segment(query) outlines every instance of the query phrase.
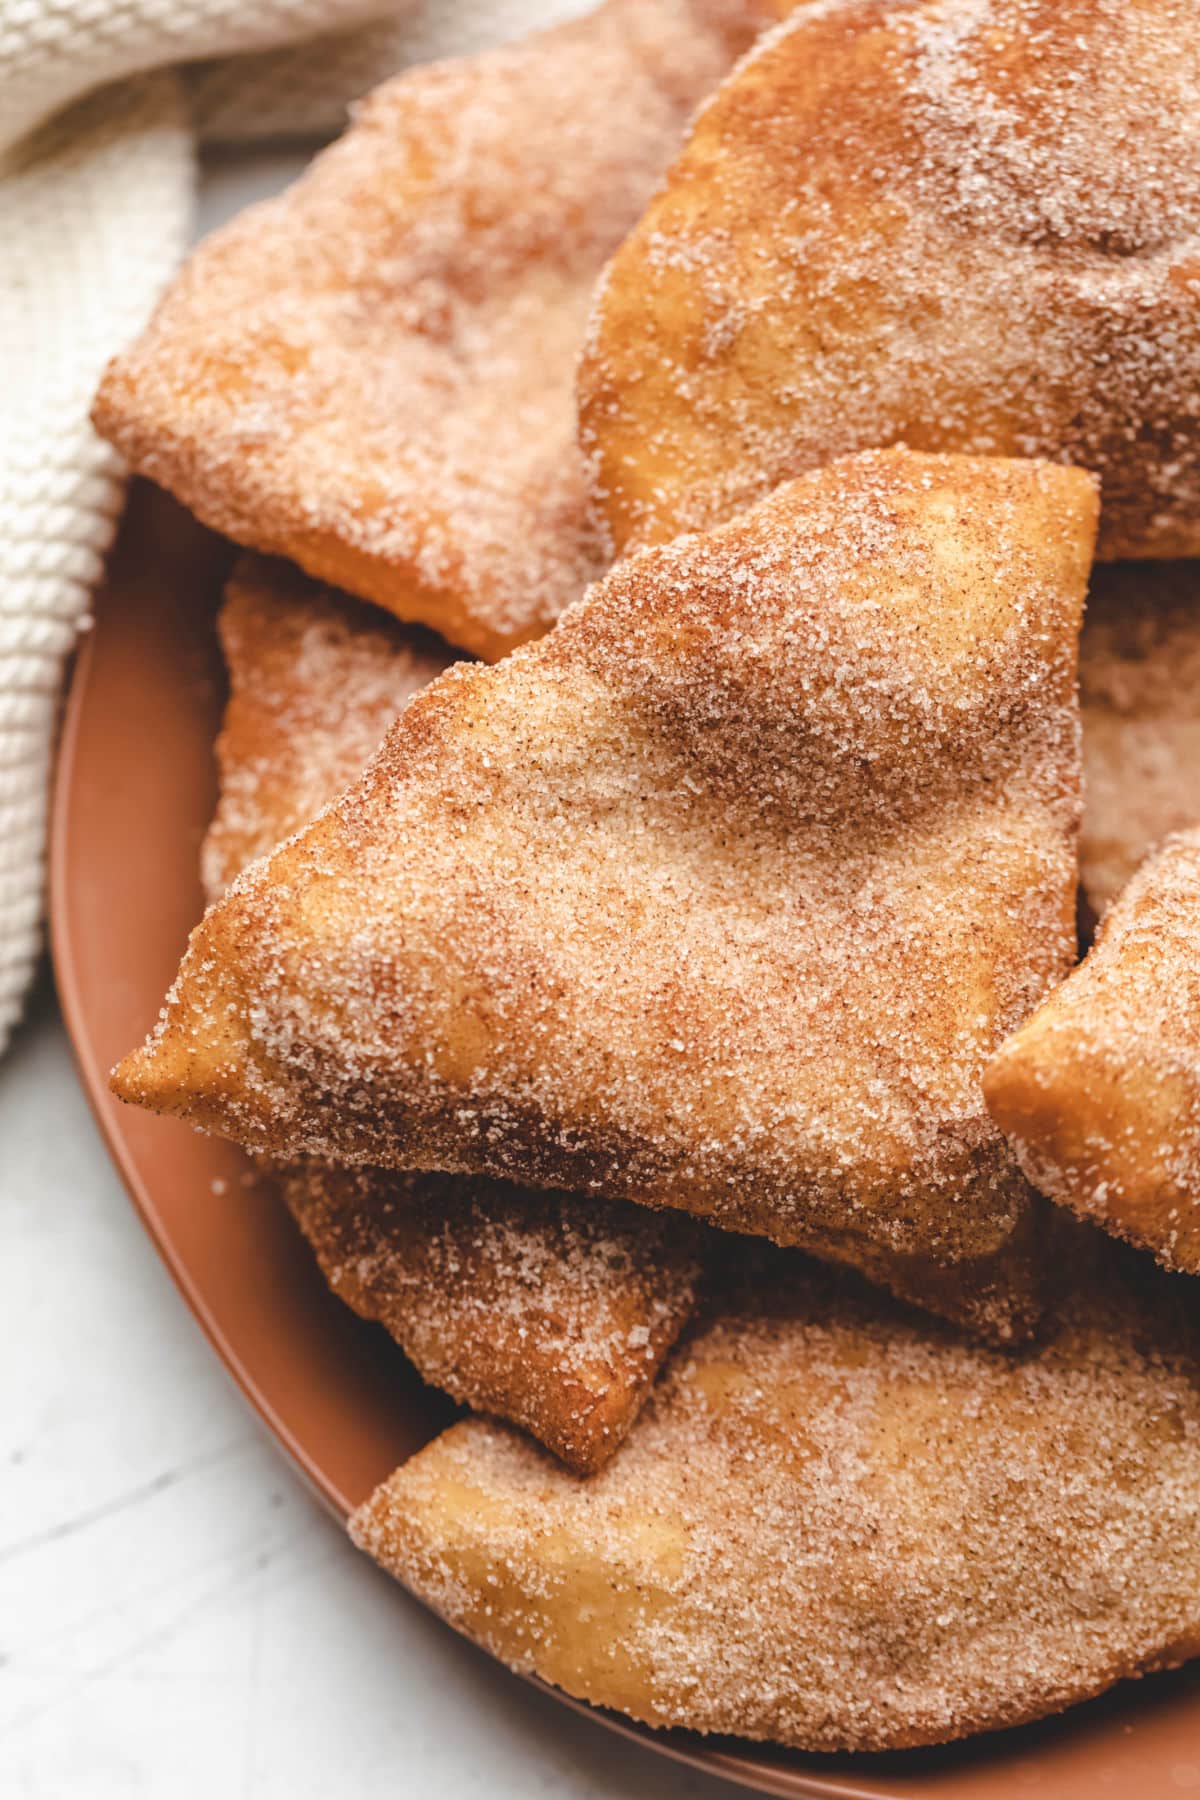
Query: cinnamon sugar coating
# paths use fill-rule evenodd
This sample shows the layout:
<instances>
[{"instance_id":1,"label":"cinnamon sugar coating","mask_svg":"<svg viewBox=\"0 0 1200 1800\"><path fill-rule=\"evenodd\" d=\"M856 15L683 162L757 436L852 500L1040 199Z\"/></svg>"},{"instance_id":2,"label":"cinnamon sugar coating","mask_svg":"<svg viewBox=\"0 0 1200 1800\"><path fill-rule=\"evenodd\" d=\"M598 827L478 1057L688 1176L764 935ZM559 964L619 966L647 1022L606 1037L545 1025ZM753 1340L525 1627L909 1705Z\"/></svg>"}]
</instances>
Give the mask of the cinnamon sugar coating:
<instances>
[{"instance_id":1,"label":"cinnamon sugar coating","mask_svg":"<svg viewBox=\"0 0 1200 1800\"><path fill-rule=\"evenodd\" d=\"M1200 39L1192 0L828 0L802 9L756 46L699 114L688 143L600 286L579 378L583 441L591 462L598 510L617 550L724 520L782 480L853 449L902 441L917 449L1050 457L1097 470L1104 482L1099 554L1106 558L1200 554Z\"/></svg>"},{"instance_id":2,"label":"cinnamon sugar coating","mask_svg":"<svg viewBox=\"0 0 1200 1800\"><path fill-rule=\"evenodd\" d=\"M690 1315L702 1267L702 1230L685 1219L615 1202L536 1192L478 1178L330 1167L310 1161L276 1170L282 1192L333 1290L362 1316L380 1322L401 1345L425 1379L472 1406L522 1425L576 1471L600 1467L631 1424L665 1353ZM245 555L234 570L219 623L232 688L218 745L221 798L202 853L207 889L214 900L240 868L304 825L357 775L406 701L451 660L439 642L313 582L285 563ZM1037 1283L1023 1267L981 1272L992 1282L962 1302L969 1316L1022 1321L1033 1312Z\"/></svg>"},{"instance_id":3,"label":"cinnamon sugar coating","mask_svg":"<svg viewBox=\"0 0 1200 1800\"><path fill-rule=\"evenodd\" d=\"M385 84L358 108L352 128L283 196L247 210L197 249L139 342L110 366L96 402L95 424L135 469L172 491L203 520L239 543L278 555L490 659L541 633L603 565L575 440L573 374L592 288L605 260L633 224L680 139L689 113L783 0L609 0L589 17L484 56L420 67Z\"/></svg>"},{"instance_id":4,"label":"cinnamon sugar coating","mask_svg":"<svg viewBox=\"0 0 1200 1800\"><path fill-rule=\"evenodd\" d=\"M528 1190L484 1178L359 1169L304 1163L283 1172L282 1192L334 1292L364 1318L377 1321L390 1332L425 1379L473 1408L517 1423L580 1474L602 1467L634 1422L665 1355L692 1313L703 1267L703 1228L678 1214L656 1213L623 1202Z\"/></svg>"},{"instance_id":5,"label":"cinnamon sugar coating","mask_svg":"<svg viewBox=\"0 0 1200 1800\"><path fill-rule=\"evenodd\" d=\"M1028 1176L1043 1192L1116 1234L1152 1251L1165 1266L1200 1274L1200 829L1177 834L1135 875L1106 915L1088 957L999 1051L984 1075L988 1109L1009 1137Z\"/></svg>"},{"instance_id":6,"label":"cinnamon sugar coating","mask_svg":"<svg viewBox=\"0 0 1200 1800\"><path fill-rule=\"evenodd\" d=\"M1090 1697L1120 1679L1200 1652L1200 1356L1190 1284L1074 1225L1071 1298L1036 1346L1008 1356L970 1345L794 1255L781 1254L678 1350L628 1439L600 1476L575 1480L515 1433L480 1419L456 1425L393 1474L351 1519L355 1540L446 1619L514 1667L651 1724L769 1739L814 1751L899 1749L1022 1722Z\"/></svg>"},{"instance_id":7,"label":"cinnamon sugar coating","mask_svg":"<svg viewBox=\"0 0 1200 1800\"><path fill-rule=\"evenodd\" d=\"M454 652L431 634L401 626L383 614L309 578L288 563L247 553L236 562L217 624L231 691L216 746L219 780L218 806L202 847L202 873L207 898L214 901L242 869L308 823L359 774L408 700L455 660Z\"/></svg>"},{"instance_id":8,"label":"cinnamon sugar coating","mask_svg":"<svg viewBox=\"0 0 1200 1800\"><path fill-rule=\"evenodd\" d=\"M307 830L240 878L197 929L156 1033L113 1074L116 1093L275 1155L470 1172L669 1206L882 1272L915 1259L948 1265L997 1255L1026 1220L1032 1196L984 1109L978 1075L992 1051L1071 965L1079 789L1076 643L1097 507L1091 478L1056 466L890 453L856 456L788 486L728 526L627 560L545 637L494 668L458 665L414 699L360 779Z\"/></svg>"},{"instance_id":9,"label":"cinnamon sugar coating","mask_svg":"<svg viewBox=\"0 0 1200 1800\"><path fill-rule=\"evenodd\" d=\"M1080 649L1085 805L1080 845L1080 876L1089 901L1097 916L1118 895L1148 853L1173 832L1200 820L1200 562L1119 564L1093 570Z\"/></svg>"}]
</instances>

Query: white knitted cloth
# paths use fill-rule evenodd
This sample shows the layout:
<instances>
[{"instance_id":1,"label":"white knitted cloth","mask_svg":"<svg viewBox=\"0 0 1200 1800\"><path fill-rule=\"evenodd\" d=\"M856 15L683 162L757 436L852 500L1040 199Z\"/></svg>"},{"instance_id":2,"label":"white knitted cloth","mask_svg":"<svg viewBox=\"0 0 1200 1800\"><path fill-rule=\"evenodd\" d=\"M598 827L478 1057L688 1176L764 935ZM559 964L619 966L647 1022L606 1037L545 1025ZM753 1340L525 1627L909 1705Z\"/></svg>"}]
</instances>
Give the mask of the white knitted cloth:
<instances>
[{"instance_id":1,"label":"white knitted cloth","mask_svg":"<svg viewBox=\"0 0 1200 1800\"><path fill-rule=\"evenodd\" d=\"M47 791L63 664L80 628L122 503L120 464L87 424L92 396L107 358L138 332L185 248L191 225L195 130L221 140L328 132L340 123L348 101L411 60L473 50L582 9L582 0L432 0L422 18L409 18L411 0L231 0L0 0L0 690L0 1050L19 1013L41 943Z\"/></svg>"}]
</instances>

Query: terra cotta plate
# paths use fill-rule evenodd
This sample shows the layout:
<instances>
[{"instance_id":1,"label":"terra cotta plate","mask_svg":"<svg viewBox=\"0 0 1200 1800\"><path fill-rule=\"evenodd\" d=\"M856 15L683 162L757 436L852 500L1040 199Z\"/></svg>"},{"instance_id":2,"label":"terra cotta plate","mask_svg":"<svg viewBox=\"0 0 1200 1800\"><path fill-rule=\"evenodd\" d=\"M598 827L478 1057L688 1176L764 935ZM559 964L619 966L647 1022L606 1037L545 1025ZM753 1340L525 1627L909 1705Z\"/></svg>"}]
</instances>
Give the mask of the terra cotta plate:
<instances>
[{"instance_id":1,"label":"terra cotta plate","mask_svg":"<svg viewBox=\"0 0 1200 1800\"><path fill-rule=\"evenodd\" d=\"M87 1092L120 1172L151 1236L215 1349L290 1458L327 1504L342 1517L390 1470L428 1440L452 1415L450 1404L423 1386L389 1338L358 1321L329 1295L285 1213L231 1145L195 1135L181 1123L118 1106L107 1092L106 1071L150 1026L201 906L196 853L215 796L212 745L222 700L222 677L212 621L228 549L157 492L138 484L72 683L60 753L51 845L51 929L60 996ZM1101 1701L1040 1725L942 1750L882 1758L811 1758L728 1742L649 1732L597 1712L591 1716L656 1748L765 1794L847 1800L1098 1800L1169 1800L1200 1789L1200 1668L1123 1686Z\"/></svg>"}]
</instances>

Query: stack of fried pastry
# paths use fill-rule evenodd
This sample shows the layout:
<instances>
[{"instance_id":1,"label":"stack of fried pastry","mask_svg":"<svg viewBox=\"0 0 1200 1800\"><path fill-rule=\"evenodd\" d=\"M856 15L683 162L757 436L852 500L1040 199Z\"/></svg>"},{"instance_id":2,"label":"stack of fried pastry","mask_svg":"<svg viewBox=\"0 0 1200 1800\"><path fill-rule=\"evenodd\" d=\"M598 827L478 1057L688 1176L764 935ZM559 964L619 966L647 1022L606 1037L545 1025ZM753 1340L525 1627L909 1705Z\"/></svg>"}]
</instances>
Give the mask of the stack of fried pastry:
<instances>
[{"instance_id":1,"label":"stack of fried pastry","mask_svg":"<svg viewBox=\"0 0 1200 1800\"><path fill-rule=\"evenodd\" d=\"M202 245L144 336L105 376L95 419L130 460L243 546L219 622L231 683L203 873L210 900L152 1036L113 1073L118 1095L234 1139L269 1166L333 1289L472 1412L363 1500L354 1538L451 1621L511 1664L640 1720L824 1750L905 1748L1030 1719L1200 1652L1200 589L1200 154L1200 36L1183 0L610 0L581 22L474 61L415 71L385 86L297 187ZM1097 941L1079 963L1076 905Z\"/></svg>"}]
</instances>

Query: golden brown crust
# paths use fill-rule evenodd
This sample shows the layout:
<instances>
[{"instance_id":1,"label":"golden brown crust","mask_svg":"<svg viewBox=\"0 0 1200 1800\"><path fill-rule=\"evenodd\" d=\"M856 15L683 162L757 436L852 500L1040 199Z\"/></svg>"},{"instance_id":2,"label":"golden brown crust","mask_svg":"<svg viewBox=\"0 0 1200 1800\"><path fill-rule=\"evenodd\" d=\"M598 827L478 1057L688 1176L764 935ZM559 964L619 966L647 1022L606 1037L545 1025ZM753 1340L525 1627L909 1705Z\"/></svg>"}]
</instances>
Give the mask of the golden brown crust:
<instances>
[{"instance_id":1,"label":"golden brown crust","mask_svg":"<svg viewBox=\"0 0 1200 1800\"><path fill-rule=\"evenodd\" d=\"M1061 1214L1038 1195L1026 1194L1010 1233L989 1253L944 1264L929 1255L907 1257L875 1247L856 1236L839 1248L832 1236L826 1259L853 1267L897 1297L956 1325L970 1336L998 1346L1010 1346L1030 1340L1059 1294L1063 1280Z\"/></svg>"},{"instance_id":2,"label":"golden brown crust","mask_svg":"<svg viewBox=\"0 0 1200 1800\"><path fill-rule=\"evenodd\" d=\"M311 579L283 561L247 554L240 558L227 585L218 627L231 688L216 747L219 776L218 804L201 852L206 898L215 900L242 869L305 825L361 771L408 700L455 660L454 652L430 633L403 627L385 615Z\"/></svg>"},{"instance_id":3,"label":"golden brown crust","mask_svg":"<svg viewBox=\"0 0 1200 1800\"><path fill-rule=\"evenodd\" d=\"M1150 1250L1168 1267L1200 1274L1200 830L1178 834L1136 874L1106 916L1088 958L999 1051L985 1073L984 1088L990 1112L1010 1138L1030 1179L1047 1194L1110 1231Z\"/></svg>"},{"instance_id":4,"label":"golden brown crust","mask_svg":"<svg viewBox=\"0 0 1200 1800\"><path fill-rule=\"evenodd\" d=\"M352 1519L356 1541L448 1619L515 1668L534 1672L581 1697L654 1724L766 1738L816 1751L899 1749L1018 1723L1088 1698L1123 1678L1200 1652L1200 1358L1190 1286L1071 1223L1072 1298L1041 1342L1014 1356L973 1347L785 1254L677 1352L630 1436L601 1476L575 1481L515 1434L480 1420L456 1426L397 1471Z\"/></svg>"},{"instance_id":5,"label":"golden brown crust","mask_svg":"<svg viewBox=\"0 0 1200 1800\"><path fill-rule=\"evenodd\" d=\"M485 1179L371 1170L338 1170L308 1162L284 1173L283 1193L334 1291L360 1315L384 1325L427 1380L470 1406L519 1424L579 1473L592 1473L606 1462L633 1423L666 1353L691 1315L702 1271L703 1229L684 1218L613 1202L525 1190Z\"/></svg>"},{"instance_id":6,"label":"golden brown crust","mask_svg":"<svg viewBox=\"0 0 1200 1800\"><path fill-rule=\"evenodd\" d=\"M775 7L761 0L609 0L590 17L483 56L418 68L384 85L359 107L353 127L286 195L250 209L199 247L139 342L110 366L96 403L95 424L134 468L171 490L204 521L240 543L278 555L490 659L541 633L603 565L575 441L573 374L591 289L604 261L633 223L678 141L690 111Z\"/></svg>"},{"instance_id":7,"label":"golden brown crust","mask_svg":"<svg viewBox=\"0 0 1200 1800\"><path fill-rule=\"evenodd\" d=\"M1200 562L1117 564L1093 571L1080 650L1085 806L1080 845L1080 877L1092 909L1098 917L1124 887L1144 858L1171 833L1200 820Z\"/></svg>"},{"instance_id":8,"label":"golden brown crust","mask_svg":"<svg viewBox=\"0 0 1200 1800\"><path fill-rule=\"evenodd\" d=\"M600 513L617 549L712 525L798 472L855 449L903 441L915 449L1051 457L1094 469L1103 476L1102 557L1188 556L1200 553L1200 432L1193 398L1200 387L1200 38L1190 0L978 0L956 8L938 0L829 0L800 10L745 58L698 117L691 138L599 288L580 376L581 421Z\"/></svg>"},{"instance_id":9,"label":"golden brown crust","mask_svg":"<svg viewBox=\"0 0 1200 1800\"><path fill-rule=\"evenodd\" d=\"M1026 1215L1031 1195L983 1108L978 1074L993 1049L1071 964L1078 804L1077 634L1097 508L1090 478L1048 465L914 457L900 451L855 457L787 487L729 526L625 562L543 640L492 669L459 665L413 701L364 775L311 829L241 878L197 930L157 1033L114 1074L116 1092L276 1155L467 1171L668 1205L843 1260L959 1263L996 1255Z\"/></svg>"},{"instance_id":10,"label":"golden brown crust","mask_svg":"<svg viewBox=\"0 0 1200 1800\"><path fill-rule=\"evenodd\" d=\"M334 1291L364 1317L380 1322L402 1346L425 1379L471 1405L522 1425L577 1471L601 1467L631 1423L662 1359L691 1312L702 1263L702 1230L686 1220L612 1202L533 1192L483 1179L370 1170L344 1171L308 1162L277 1171L284 1195ZM220 617L220 634L230 676L230 696L218 745L221 797L203 849L206 888L214 900L239 870L308 822L358 774L405 703L452 660L439 641L309 580L287 564L245 555L236 567ZM1037 1287L1023 1269L998 1268L963 1303L999 1327L1012 1320L1018 1330L1034 1312Z\"/></svg>"}]
</instances>

